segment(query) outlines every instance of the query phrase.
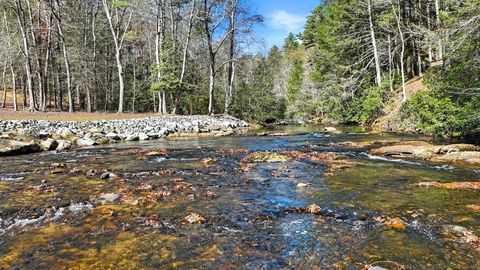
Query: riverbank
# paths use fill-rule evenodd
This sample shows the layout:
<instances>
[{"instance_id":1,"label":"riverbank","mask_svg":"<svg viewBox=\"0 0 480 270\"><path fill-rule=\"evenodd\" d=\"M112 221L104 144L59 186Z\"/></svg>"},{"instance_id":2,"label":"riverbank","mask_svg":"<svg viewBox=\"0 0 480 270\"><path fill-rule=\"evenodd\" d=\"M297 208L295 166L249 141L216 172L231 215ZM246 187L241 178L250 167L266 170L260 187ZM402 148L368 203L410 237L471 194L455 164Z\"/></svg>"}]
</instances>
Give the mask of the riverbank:
<instances>
[{"instance_id":1,"label":"riverbank","mask_svg":"<svg viewBox=\"0 0 480 270\"><path fill-rule=\"evenodd\" d=\"M226 136L245 131L249 124L242 120L229 116L158 116L133 119L90 121L60 121L38 120L0 120L0 156L8 156L32 153L44 151L63 151L75 147L99 145L129 141L141 141L166 138L170 136L179 136L183 134L209 134L213 136Z\"/></svg>"}]
</instances>

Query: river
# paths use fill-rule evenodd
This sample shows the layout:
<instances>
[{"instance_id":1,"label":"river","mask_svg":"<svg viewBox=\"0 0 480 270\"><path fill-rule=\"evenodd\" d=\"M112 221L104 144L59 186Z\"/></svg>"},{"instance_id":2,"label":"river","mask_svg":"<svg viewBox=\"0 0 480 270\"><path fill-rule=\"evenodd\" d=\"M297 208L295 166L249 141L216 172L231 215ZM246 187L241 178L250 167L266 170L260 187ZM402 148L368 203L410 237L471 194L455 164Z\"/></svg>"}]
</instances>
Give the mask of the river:
<instances>
[{"instance_id":1,"label":"river","mask_svg":"<svg viewBox=\"0 0 480 270\"><path fill-rule=\"evenodd\" d=\"M338 142L385 140L430 140L426 137L371 134L357 128L343 128L344 133L336 135L322 134L320 126L292 127L279 127L275 132L287 132L291 136L240 136L216 138L189 138L166 141L151 141L78 149L61 153L47 152L24 156L0 158L0 269L316 269L362 269L365 265L380 266L386 269L480 269L480 248L444 231L449 226L460 226L480 236L480 213L468 206L480 204L480 190L450 190L414 187L415 183L433 181L479 181L480 168L406 160L373 157L364 149L355 149L339 146ZM343 158L334 171L327 162L297 158L294 151L310 154L334 153ZM283 162L264 162L247 159L252 153L265 151L291 157ZM389 218L400 218L405 225L405 229L395 229L384 225ZM313 204L320 206L322 213L312 214L304 209Z\"/></svg>"}]
</instances>

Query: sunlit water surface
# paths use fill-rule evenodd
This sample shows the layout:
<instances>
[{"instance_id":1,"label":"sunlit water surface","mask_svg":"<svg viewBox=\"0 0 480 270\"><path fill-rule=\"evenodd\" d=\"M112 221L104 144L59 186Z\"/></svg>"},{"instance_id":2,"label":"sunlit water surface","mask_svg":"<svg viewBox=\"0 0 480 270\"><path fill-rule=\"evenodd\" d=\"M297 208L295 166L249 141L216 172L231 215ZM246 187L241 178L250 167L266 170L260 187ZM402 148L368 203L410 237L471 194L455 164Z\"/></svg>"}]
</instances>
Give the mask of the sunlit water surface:
<instances>
[{"instance_id":1,"label":"sunlit water surface","mask_svg":"<svg viewBox=\"0 0 480 270\"><path fill-rule=\"evenodd\" d=\"M386 261L379 264L388 269L401 265L408 269L480 269L480 248L451 239L442 232L445 225L460 225L480 236L480 214L467 206L480 203L480 191L425 189L412 186L420 181L479 181L480 171L473 168L413 161L374 158L367 153L368 149L351 149L329 146L331 142L385 140L429 140L421 137L390 135L366 134L360 129L349 128L341 135L323 135L319 126L301 127L283 127L276 131L291 133L286 137L260 137L256 136L188 139L125 144L76 150L64 153L44 153L24 156L0 158L0 269L272 269L361 269L363 265ZM284 163L260 163L249 171L241 170L241 162L248 154L234 149L280 152L286 150L314 151L319 152L339 152L358 165L326 175L328 164L296 160ZM373 220L377 216L399 217L408 225L406 230L391 229ZM315 215L287 210L305 206L316 204L329 211L332 215ZM122 194L122 198L111 203L95 204L97 196L108 193ZM197 213L207 220L201 224L189 224L181 220L190 213ZM100 179L100 173L90 176L88 170L111 171L122 179ZM160 149L167 148L165 156L145 156L146 149ZM170 190L172 195L150 200L144 199L155 192ZM66 167L52 168L52 163L65 163ZM204 165L206 159L214 159L212 166ZM214 192L216 197L204 196L208 190ZM297 183L308 183L308 187L298 188ZM174 188L180 183L187 184L180 188ZM290 172L281 171L286 165Z\"/></svg>"}]
</instances>

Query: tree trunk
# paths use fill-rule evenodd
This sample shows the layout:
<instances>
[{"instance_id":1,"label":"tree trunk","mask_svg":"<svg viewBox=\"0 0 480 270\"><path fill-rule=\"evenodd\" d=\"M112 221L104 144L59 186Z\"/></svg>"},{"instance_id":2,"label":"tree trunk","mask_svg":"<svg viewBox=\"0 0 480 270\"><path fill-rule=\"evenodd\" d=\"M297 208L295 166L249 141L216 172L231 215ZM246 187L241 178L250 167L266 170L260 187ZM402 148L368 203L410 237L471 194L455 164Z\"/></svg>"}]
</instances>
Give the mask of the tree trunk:
<instances>
[{"instance_id":1,"label":"tree trunk","mask_svg":"<svg viewBox=\"0 0 480 270\"><path fill-rule=\"evenodd\" d=\"M180 78L180 82L183 82L186 70L186 64L188 56L188 52L190 44L192 30L194 17L195 17L195 12L196 0L193 0L192 5L189 22L187 36L184 48L182 60L182 66Z\"/></svg>"},{"instance_id":2,"label":"tree trunk","mask_svg":"<svg viewBox=\"0 0 480 270\"><path fill-rule=\"evenodd\" d=\"M49 26L48 24L47 43L45 55L45 61L43 75L47 77L43 80L43 86L42 88L45 94L41 96L43 99L41 103L41 110L44 111L46 110L47 102L47 98L48 78L48 74L51 50L51 25L52 19L50 15Z\"/></svg>"},{"instance_id":3,"label":"tree trunk","mask_svg":"<svg viewBox=\"0 0 480 270\"><path fill-rule=\"evenodd\" d=\"M215 60L211 58L210 60L209 73L209 103L208 112L211 116L212 115L215 113L214 102L214 98L215 78Z\"/></svg>"},{"instance_id":4,"label":"tree trunk","mask_svg":"<svg viewBox=\"0 0 480 270\"><path fill-rule=\"evenodd\" d=\"M438 60L442 61L443 59L443 50L441 34L441 30L440 9L440 5L439 0L435 0L436 19L437 26L437 30L439 35L438 44Z\"/></svg>"},{"instance_id":5,"label":"tree trunk","mask_svg":"<svg viewBox=\"0 0 480 270\"><path fill-rule=\"evenodd\" d=\"M165 91L162 91L162 114L166 115L167 114L167 110L166 95Z\"/></svg>"},{"instance_id":6,"label":"tree trunk","mask_svg":"<svg viewBox=\"0 0 480 270\"><path fill-rule=\"evenodd\" d=\"M43 85L44 76L43 76L42 72L43 72L41 63L41 59L39 51L37 47L37 42L35 34L35 31L30 31L31 35L33 48L35 53L35 58L37 66L36 73L38 80L38 90L40 97L40 103L42 103L44 94ZM29 21L31 25L33 29L33 22L34 20L30 3L30 1L26 1ZM35 109L38 110L38 107L35 98ZM41 14L38 14L37 18L41 19ZM42 12L40 8L38 8L38 12ZM38 23L37 28L39 28L39 20L37 20ZM33 86L33 79L32 81L32 88ZM38 5L40 5L40 2L38 2ZM34 99L35 97L35 91L34 93Z\"/></svg>"},{"instance_id":7,"label":"tree trunk","mask_svg":"<svg viewBox=\"0 0 480 270\"><path fill-rule=\"evenodd\" d=\"M123 113L124 97L124 83L123 70L123 66L121 60L120 50L117 49L116 52L116 60L118 73L119 79L118 77L119 85L119 101L118 114Z\"/></svg>"},{"instance_id":8,"label":"tree trunk","mask_svg":"<svg viewBox=\"0 0 480 270\"><path fill-rule=\"evenodd\" d=\"M391 36L389 33L388 38L388 51L389 65L389 69L390 91L393 92L394 90L394 78L392 68L393 70L393 64L392 45Z\"/></svg>"},{"instance_id":9,"label":"tree trunk","mask_svg":"<svg viewBox=\"0 0 480 270\"><path fill-rule=\"evenodd\" d=\"M54 11L52 11L56 18L57 24L57 28L58 32L61 42L63 54L67 85L68 104L69 108L69 112L74 112L74 102L72 90L72 82L70 64L66 41L63 32L61 17L60 13L58 0L56 0L55 5Z\"/></svg>"},{"instance_id":10,"label":"tree trunk","mask_svg":"<svg viewBox=\"0 0 480 270\"><path fill-rule=\"evenodd\" d=\"M133 57L135 57L133 65L133 91L132 108L132 113L135 113L135 109L136 95L136 75L137 77L136 70L136 56Z\"/></svg>"},{"instance_id":11,"label":"tree trunk","mask_svg":"<svg viewBox=\"0 0 480 270\"><path fill-rule=\"evenodd\" d=\"M7 61L8 61L7 58L5 58L3 70L2 74L2 78L3 94L2 108L4 108L6 107L7 89L6 81L6 77Z\"/></svg>"},{"instance_id":12,"label":"tree trunk","mask_svg":"<svg viewBox=\"0 0 480 270\"><path fill-rule=\"evenodd\" d=\"M430 4L428 0L426 5L427 9L427 26L428 30L431 30L431 18ZM433 61L433 53L431 43L429 40L428 45L428 58L430 66Z\"/></svg>"},{"instance_id":13,"label":"tree trunk","mask_svg":"<svg viewBox=\"0 0 480 270\"><path fill-rule=\"evenodd\" d=\"M22 38L23 50L25 61L26 83L26 87L28 92L29 98L29 111L36 111L35 95L33 91L32 74L31 76L32 70L31 64L30 49L30 45L28 41L26 26L23 16L23 9L19 0L16 0L17 9L17 21L18 21ZM22 12L22 14L19 13Z\"/></svg>"},{"instance_id":14,"label":"tree trunk","mask_svg":"<svg viewBox=\"0 0 480 270\"><path fill-rule=\"evenodd\" d=\"M236 18L237 0L231 0L230 12L229 21L229 39L228 58L229 64L228 62L227 81L227 87L225 91L225 114L228 114L232 101L232 97L234 85L235 73L235 65L234 61L235 51L235 36Z\"/></svg>"},{"instance_id":15,"label":"tree trunk","mask_svg":"<svg viewBox=\"0 0 480 270\"><path fill-rule=\"evenodd\" d=\"M161 74L160 70L161 60L161 51L163 48L163 42L165 34L165 5L164 0L159 0L157 3L156 26L155 49L155 59L157 67L157 82L161 81ZM164 94L159 89L158 95L159 99L158 108L158 114L165 114L166 110L164 107L165 101L162 96Z\"/></svg>"},{"instance_id":16,"label":"tree trunk","mask_svg":"<svg viewBox=\"0 0 480 270\"><path fill-rule=\"evenodd\" d=\"M102 0L103 4L105 13L108 21L111 32L115 47L115 55L118 74L119 78L118 77L119 83L119 96L118 113L123 113L124 109L124 86L123 67L121 59L121 51L123 46L123 42L126 34L130 25L131 20L132 16L132 12L130 12L125 28L121 34L118 24L117 27L114 26L113 21L108 5L107 0Z\"/></svg>"},{"instance_id":17,"label":"tree trunk","mask_svg":"<svg viewBox=\"0 0 480 270\"><path fill-rule=\"evenodd\" d=\"M376 40L374 28L372 14L371 1L367 0L367 4L369 20L369 24L371 39L373 50L374 57L376 70L376 81L378 86L380 86L382 82L381 72L379 56L378 53Z\"/></svg>"},{"instance_id":18,"label":"tree trunk","mask_svg":"<svg viewBox=\"0 0 480 270\"><path fill-rule=\"evenodd\" d=\"M11 71L12 81L13 101L13 109L14 111L18 111L17 97L16 90L16 76L14 70L13 65L10 66Z\"/></svg>"},{"instance_id":19,"label":"tree trunk","mask_svg":"<svg viewBox=\"0 0 480 270\"><path fill-rule=\"evenodd\" d=\"M398 2L399 9L399 13L397 14L393 5L392 3L392 7L393 11L396 18L397 24L398 29L401 42L400 63L400 69L402 80L402 102L406 102L407 100L406 88L405 79L404 58L405 50L405 41L403 33L401 26L400 4Z\"/></svg>"}]
</instances>

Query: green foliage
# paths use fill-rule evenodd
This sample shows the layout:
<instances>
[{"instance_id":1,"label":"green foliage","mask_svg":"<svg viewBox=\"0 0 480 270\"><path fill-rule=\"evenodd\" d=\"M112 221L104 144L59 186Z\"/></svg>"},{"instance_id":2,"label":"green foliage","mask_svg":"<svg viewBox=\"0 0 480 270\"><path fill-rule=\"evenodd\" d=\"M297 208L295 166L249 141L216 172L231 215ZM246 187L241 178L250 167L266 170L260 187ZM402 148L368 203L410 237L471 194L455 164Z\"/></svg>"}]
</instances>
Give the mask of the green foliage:
<instances>
[{"instance_id":1,"label":"green foliage","mask_svg":"<svg viewBox=\"0 0 480 270\"><path fill-rule=\"evenodd\" d=\"M150 88L152 92L163 91L174 96L178 96L183 94L192 92L194 90L195 86L189 83L180 80L179 73L179 67L174 55L170 42L166 42L165 48L162 51L160 65L154 68L154 74L160 75L159 79L151 84Z\"/></svg>"},{"instance_id":2,"label":"green foliage","mask_svg":"<svg viewBox=\"0 0 480 270\"><path fill-rule=\"evenodd\" d=\"M284 42L284 46L283 47L286 52L293 51L294 51L299 48L300 44L295 34L291 33L285 38Z\"/></svg>"},{"instance_id":3,"label":"green foliage","mask_svg":"<svg viewBox=\"0 0 480 270\"><path fill-rule=\"evenodd\" d=\"M243 79L236 85L235 92L235 98L231 108L231 111L234 116L253 122L262 123L270 123L284 118L286 108L284 99L278 96L273 92L274 80L275 75L278 71L280 62L282 59L282 55L277 47L273 47L270 52L267 58L261 56L253 57L244 57L241 61L246 64L256 63L250 78L242 77Z\"/></svg>"},{"instance_id":4,"label":"green foliage","mask_svg":"<svg viewBox=\"0 0 480 270\"><path fill-rule=\"evenodd\" d=\"M131 6L132 5L128 2L119 0L110 0L110 2L114 7L121 8L126 8Z\"/></svg>"},{"instance_id":5,"label":"green foliage","mask_svg":"<svg viewBox=\"0 0 480 270\"><path fill-rule=\"evenodd\" d=\"M380 86L371 86L363 90L361 95L358 96L351 101L348 113L347 119L352 122L357 123L364 125L370 125L375 120L382 115L382 111L384 107L386 101L389 97L389 91L390 93L388 81Z\"/></svg>"},{"instance_id":6,"label":"green foliage","mask_svg":"<svg viewBox=\"0 0 480 270\"><path fill-rule=\"evenodd\" d=\"M319 22L320 22L321 18L322 10L322 6L317 6L319 7L315 8L311 15L308 16L304 30L304 32L300 34L300 38L305 46L308 46L313 44L316 43L316 34Z\"/></svg>"},{"instance_id":7,"label":"green foliage","mask_svg":"<svg viewBox=\"0 0 480 270\"><path fill-rule=\"evenodd\" d=\"M287 80L286 95L288 104L292 106L295 102L299 92L300 92L302 86L304 69L303 68L303 63L301 59L294 59L293 61L292 68Z\"/></svg>"},{"instance_id":8,"label":"green foliage","mask_svg":"<svg viewBox=\"0 0 480 270\"><path fill-rule=\"evenodd\" d=\"M479 127L480 123L478 116L472 115L472 112L477 112L480 108L480 100L477 98L460 106L450 97L440 97L431 92L420 92L413 96L403 107L403 112L406 116L411 118L417 123L420 128L426 132L445 137L459 137L467 134L474 129Z\"/></svg>"}]
</instances>

